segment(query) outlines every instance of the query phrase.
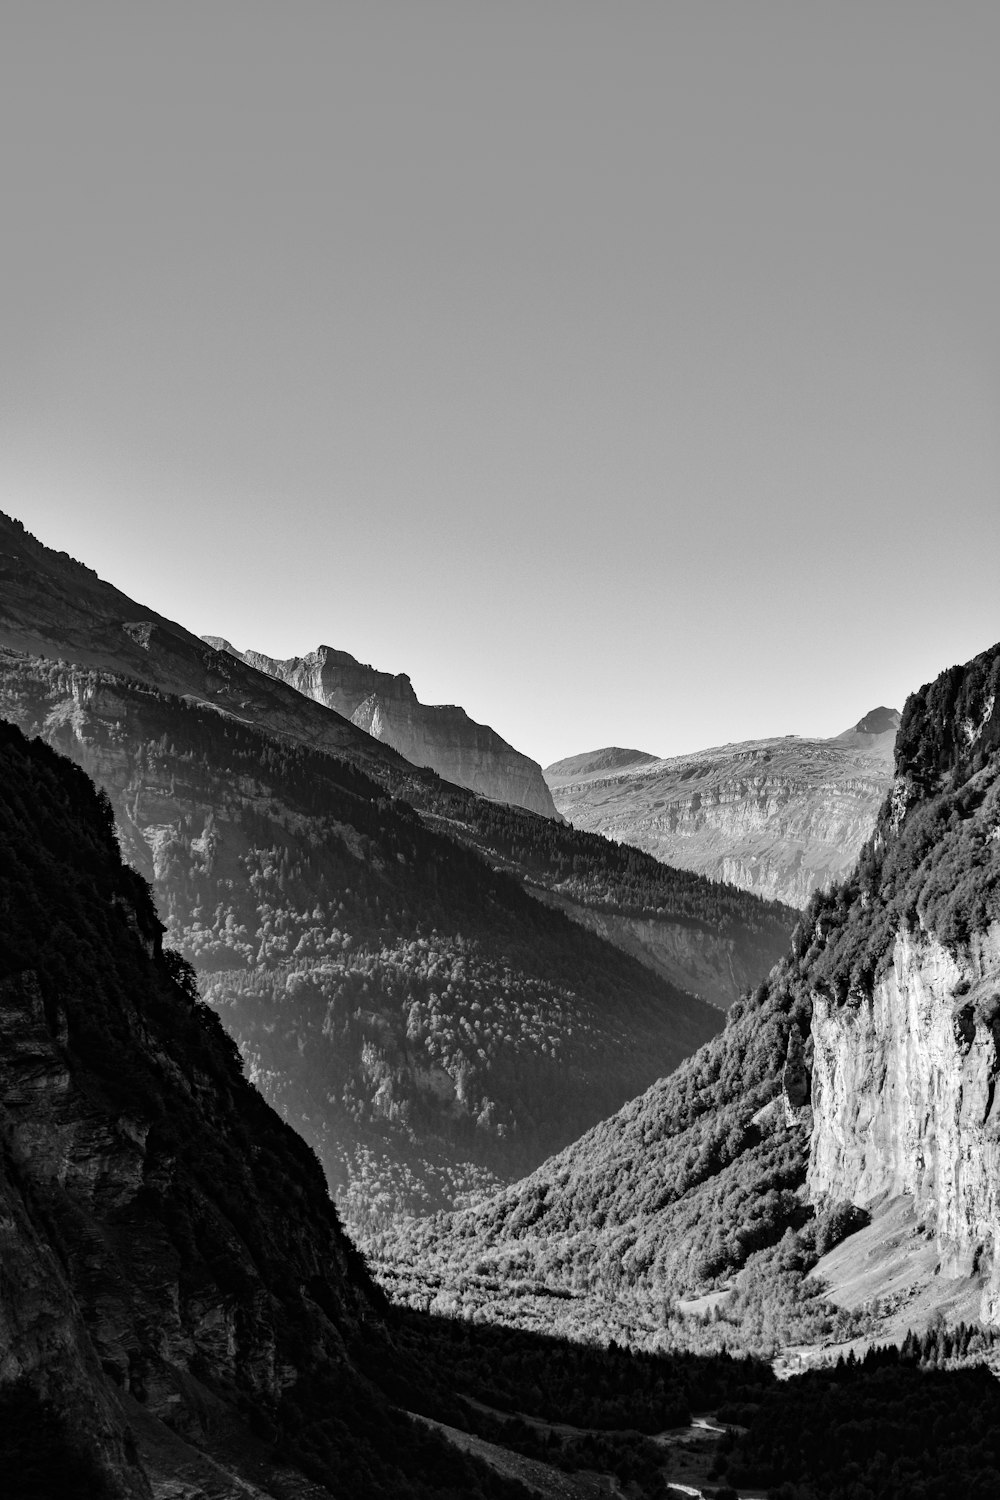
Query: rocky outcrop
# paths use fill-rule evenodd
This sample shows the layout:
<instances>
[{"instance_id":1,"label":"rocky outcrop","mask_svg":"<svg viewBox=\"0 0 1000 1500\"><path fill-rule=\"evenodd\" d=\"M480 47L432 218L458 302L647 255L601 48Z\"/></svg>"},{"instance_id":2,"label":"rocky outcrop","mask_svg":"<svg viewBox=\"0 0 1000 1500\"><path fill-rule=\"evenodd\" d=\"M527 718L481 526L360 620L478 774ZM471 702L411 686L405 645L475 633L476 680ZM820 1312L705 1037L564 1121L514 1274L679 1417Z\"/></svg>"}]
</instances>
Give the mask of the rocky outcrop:
<instances>
[{"instance_id":1,"label":"rocky outcrop","mask_svg":"<svg viewBox=\"0 0 1000 1500\"><path fill-rule=\"evenodd\" d=\"M635 751L602 750L562 761L544 770L557 809L576 827L601 833L649 852L662 861L740 886L764 897L803 907L812 891L847 875L874 824L878 808L891 782L893 744L899 713L880 707L834 740L811 740L795 736L729 745L687 756L658 760Z\"/></svg>"},{"instance_id":2,"label":"rocky outcrop","mask_svg":"<svg viewBox=\"0 0 1000 1500\"><path fill-rule=\"evenodd\" d=\"M814 1046L812 1096L814 1119L808 1179L810 1196L869 1206L903 1194L912 1196L918 1218L936 1234L942 1276L984 1275L983 1318L1000 1322L1000 1100L995 1096L1000 1067L1000 925L995 925L956 957L931 936L901 932L895 941L891 970L866 994L838 1007L820 993L814 999L812 1030Z\"/></svg>"},{"instance_id":3,"label":"rocky outcrop","mask_svg":"<svg viewBox=\"0 0 1000 1500\"><path fill-rule=\"evenodd\" d=\"M509 745L494 730L471 719L461 707L421 705L406 674L391 675L359 662L348 653L324 645L302 657L278 660L255 651L240 652L221 637L204 637L207 644L234 655L252 667L290 685L304 695L335 710L377 740L391 746L412 764L433 769L443 778L492 799L555 818L558 814L538 764Z\"/></svg>"}]
</instances>

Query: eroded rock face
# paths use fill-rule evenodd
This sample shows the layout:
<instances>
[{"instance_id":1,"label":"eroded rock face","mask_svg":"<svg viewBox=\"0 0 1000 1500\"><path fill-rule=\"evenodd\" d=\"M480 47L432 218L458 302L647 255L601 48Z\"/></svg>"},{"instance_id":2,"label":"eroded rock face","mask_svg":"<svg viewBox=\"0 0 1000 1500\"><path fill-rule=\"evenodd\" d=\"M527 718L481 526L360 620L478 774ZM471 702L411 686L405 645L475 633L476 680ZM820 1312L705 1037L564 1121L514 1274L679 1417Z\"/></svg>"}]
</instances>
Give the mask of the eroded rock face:
<instances>
[{"instance_id":1,"label":"eroded rock face","mask_svg":"<svg viewBox=\"0 0 1000 1500\"><path fill-rule=\"evenodd\" d=\"M766 898L804 907L812 891L846 876L873 827L880 804L891 782L897 711L880 708L865 716L855 727L828 741L793 736L724 746L691 755L659 760L635 751L604 750L557 763L544 771L557 808L573 825L639 847L666 863L731 883Z\"/></svg>"},{"instance_id":2,"label":"eroded rock face","mask_svg":"<svg viewBox=\"0 0 1000 1500\"><path fill-rule=\"evenodd\" d=\"M936 1232L943 1276L985 1274L982 1316L993 1323L1000 1319L1000 1271L995 1248L1000 1236L1000 1104L996 1097L1000 1008L1000 924L995 924L956 958L933 937L902 932L897 936L890 969L868 995L855 996L839 1007L821 994L814 995L812 1100L814 1119L808 1179L810 1197L850 1201L864 1207L901 1194L913 1195L918 1215Z\"/></svg>"},{"instance_id":3,"label":"eroded rock face","mask_svg":"<svg viewBox=\"0 0 1000 1500\"><path fill-rule=\"evenodd\" d=\"M374 738L390 746L415 765L429 767L445 779L487 797L551 817L558 816L539 765L509 745L494 730L471 719L460 706L420 704L407 674L387 674L360 662L348 653L325 645L303 656L280 661L255 651L240 652L221 637L205 637L209 644L232 653L254 668L296 688L301 693L335 710Z\"/></svg>"}]
</instances>

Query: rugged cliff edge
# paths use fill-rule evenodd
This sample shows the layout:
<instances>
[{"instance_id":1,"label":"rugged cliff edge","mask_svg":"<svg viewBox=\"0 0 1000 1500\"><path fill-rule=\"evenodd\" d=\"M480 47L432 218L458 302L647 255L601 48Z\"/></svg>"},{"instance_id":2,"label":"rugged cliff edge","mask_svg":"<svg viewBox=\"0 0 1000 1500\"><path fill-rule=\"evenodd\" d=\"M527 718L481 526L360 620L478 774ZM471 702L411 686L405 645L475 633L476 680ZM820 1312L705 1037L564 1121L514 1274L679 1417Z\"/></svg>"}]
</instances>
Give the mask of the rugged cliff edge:
<instances>
[{"instance_id":1,"label":"rugged cliff edge","mask_svg":"<svg viewBox=\"0 0 1000 1500\"><path fill-rule=\"evenodd\" d=\"M1000 1108L995 1097L1000 1065L1000 725L996 705L1000 681L1000 647L943 676L909 700L900 726L895 785L856 873L856 907L844 923L835 912L813 994L813 1126L808 1176L810 1197L846 1199L869 1209L903 1193L911 1197L916 1215L936 1238L941 1277L979 1277L982 1283L981 1316L1000 1322Z\"/></svg>"},{"instance_id":2,"label":"rugged cliff edge","mask_svg":"<svg viewBox=\"0 0 1000 1500\"><path fill-rule=\"evenodd\" d=\"M323 645L302 657L279 660L255 651L240 652L223 638L207 636L203 639L215 649L227 651L252 667L290 685L303 694L331 708L375 738L391 746L413 764L431 768L447 780L484 796L554 818L558 815L539 765L504 741L492 728L473 721L460 706L420 704L407 675L385 673L358 661L348 653Z\"/></svg>"},{"instance_id":3,"label":"rugged cliff edge","mask_svg":"<svg viewBox=\"0 0 1000 1500\"><path fill-rule=\"evenodd\" d=\"M884 708L871 711L855 727L828 741L793 736L728 745L685 756L661 759L636 751L609 749L569 758L547 767L544 774L557 808L577 828L598 832L649 852L665 862L735 884L760 895L803 907L812 891L846 876L873 827L878 808L890 782L898 712Z\"/></svg>"},{"instance_id":4,"label":"rugged cliff edge","mask_svg":"<svg viewBox=\"0 0 1000 1500\"><path fill-rule=\"evenodd\" d=\"M814 1126L808 1176L809 1194L870 1207L903 1194L911 1196L917 1219L936 1236L942 1277L988 1276L980 1312L987 1321L1000 1322L1000 1268L995 1255L1000 1236L1000 1101L996 1097L1000 1011L1000 928L995 924L988 933L975 935L955 956L934 938L905 931L896 936L890 971L853 1005L839 1007L817 994L812 1017Z\"/></svg>"},{"instance_id":5,"label":"rugged cliff edge","mask_svg":"<svg viewBox=\"0 0 1000 1500\"><path fill-rule=\"evenodd\" d=\"M715 1340L768 1348L777 1340L828 1339L833 1324L822 1308L803 1316L794 1281L843 1236L892 1199L909 1199L914 1238L936 1245L937 1266L925 1312L961 1277L985 1320L1000 1321L1000 1107L995 1099L1000 1064L1000 656L998 645L909 697L898 729L895 781L850 875L827 890L814 892L792 938L789 955L754 992L731 1009L725 1031L641 1097L472 1215L412 1229L386 1248L386 1280L406 1285L405 1265L431 1265L439 1277L479 1269L485 1310L500 1295L496 1270L516 1259L521 1271L567 1289L602 1288L589 1316L583 1295L573 1315L606 1328L613 1317L630 1340L655 1338L666 1321L672 1337L691 1337L683 1319L657 1309L711 1287ZM877 1259L867 1274L869 1300L881 1294ZM544 1304L535 1302L529 1315L545 1318Z\"/></svg>"}]
</instances>

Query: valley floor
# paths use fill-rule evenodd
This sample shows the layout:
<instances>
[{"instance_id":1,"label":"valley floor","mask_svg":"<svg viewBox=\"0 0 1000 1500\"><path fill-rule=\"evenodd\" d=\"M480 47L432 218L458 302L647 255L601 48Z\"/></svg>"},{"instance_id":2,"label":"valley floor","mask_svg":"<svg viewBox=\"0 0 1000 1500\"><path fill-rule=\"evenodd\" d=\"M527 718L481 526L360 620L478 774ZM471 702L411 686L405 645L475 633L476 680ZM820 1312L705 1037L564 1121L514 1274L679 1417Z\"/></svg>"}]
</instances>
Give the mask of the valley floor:
<instances>
[{"instance_id":1,"label":"valley floor","mask_svg":"<svg viewBox=\"0 0 1000 1500\"><path fill-rule=\"evenodd\" d=\"M417 1420L435 1428L453 1444L479 1457L504 1476L518 1479L547 1500L596 1500L600 1497L629 1494L615 1474L581 1470L568 1472L428 1418L416 1416ZM718 1442L727 1432L740 1430L718 1422L713 1412L695 1415L689 1426L670 1429L647 1439L663 1450L662 1480L670 1493L695 1497L711 1494L726 1481L710 1476ZM466 1405L496 1421L522 1421L543 1437L554 1436L580 1439L588 1436L629 1438L627 1433L615 1434L521 1414L507 1413L465 1396ZM765 1491L740 1487L738 1500L764 1500Z\"/></svg>"}]
</instances>

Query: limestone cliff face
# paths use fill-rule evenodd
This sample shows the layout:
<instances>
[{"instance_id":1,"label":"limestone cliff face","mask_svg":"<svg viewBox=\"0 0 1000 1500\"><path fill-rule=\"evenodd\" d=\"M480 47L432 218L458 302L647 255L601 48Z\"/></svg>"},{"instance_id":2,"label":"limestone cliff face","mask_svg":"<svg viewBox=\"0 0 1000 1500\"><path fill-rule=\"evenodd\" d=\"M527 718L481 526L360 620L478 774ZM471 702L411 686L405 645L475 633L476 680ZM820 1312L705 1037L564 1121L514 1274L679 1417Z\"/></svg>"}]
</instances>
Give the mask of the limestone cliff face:
<instances>
[{"instance_id":1,"label":"limestone cliff face","mask_svg":"<svg viewBox=\"0 0 1000 1500\"><path fill-rule=\"evenodd\" d=\"M576 827L600 833L642 849L667 863L728 882L766 898L804 907L811 892L847 875L874 826L877 810L891 782L893 741L899 714L882 708L866 716L856 727L831 740L811 740L795 736L723 746L694 755L658 760L633 751L596 752L549 766L544 772L558 810Z\"/></svg>"},{"instance_id":2,"label":"limestone cliff face","mask_svg":"<svg viewBox=\"0 0 1000 1500\"><path fill-rule=\"evenodd\" d=\"M919 1217L936 1232L943 1276L985 1274L982 1316L992 1322L1000 1321L1000 1265L996 1253L1000 1232L1000 1102L995 1095L1000 1066L1000 924L995 924L956 957L929 935L898 934L889 971L868 994L840 1007L816 994L811 1025L814 1046L812 1096L814 1121L808 1179L810 1196L854 1202L864 1207L899 1194L912 1194Z\"/></svg>"},{"instance_id":3,"label":"limestone cliff face","mask_svg":"<svg viewBox=\"0 0 1000 1500\"><path fill-rule=\"evenodd\" d=\"M994 710L1000 687L1000 646L961 668L955 667L908 700L897 740L897 780L842 901L818 907L813 935L812 1014L814 1120L808 1172L809 1194L869 1206L902 1194L911 1195L918 1214L936 1235L942 1276L983 1276L982 1316L1000 1321L1000 1104L995 1097L1000 1061L1000 729Z\"/></svg>"},{"instance_id":4,"label":"limestone cliff face","mask_svg":"<svg viewBox=\"0 0 1000 1500\"><path fill-rule=\"evenodd\" d=\"M241 653L220 637L205 637L209 644L232 653L252 667L296 688L301 693L335 710L374 738L392 747L413 764L430 768L445 779L491 799L522 807L551 818L558 815L538 764L509 745L494 730L471 719L461 707L421 705L406 674L391 675L359 662L348 653L324 645L302 657L278 660L254 651Z\"/></svg>"}]
</instances>

